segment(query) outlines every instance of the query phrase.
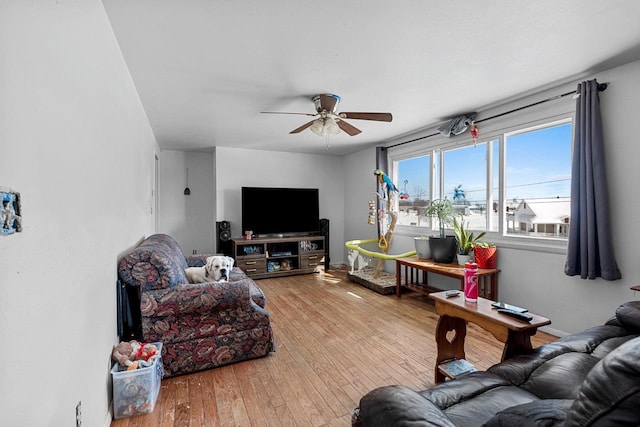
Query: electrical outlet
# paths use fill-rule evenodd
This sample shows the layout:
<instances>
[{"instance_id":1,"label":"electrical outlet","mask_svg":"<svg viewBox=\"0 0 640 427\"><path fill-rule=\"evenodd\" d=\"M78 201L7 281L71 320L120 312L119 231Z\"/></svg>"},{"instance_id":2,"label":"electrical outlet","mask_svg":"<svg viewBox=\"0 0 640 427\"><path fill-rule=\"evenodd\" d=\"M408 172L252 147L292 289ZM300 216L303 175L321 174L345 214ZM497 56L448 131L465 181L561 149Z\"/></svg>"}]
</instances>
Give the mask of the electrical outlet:
<instances>
[{"instance_id":1,"label":"electrical outlet","mask_svg":"<svg viewBox=\"0 0 640 427\"><path fill-rule=\"evenodd\" d=\"M79 401L76 406L76 427L81 427L82 422L82 418L81 405L82 405L81 401Z\"/></svg>"}]
</instances>

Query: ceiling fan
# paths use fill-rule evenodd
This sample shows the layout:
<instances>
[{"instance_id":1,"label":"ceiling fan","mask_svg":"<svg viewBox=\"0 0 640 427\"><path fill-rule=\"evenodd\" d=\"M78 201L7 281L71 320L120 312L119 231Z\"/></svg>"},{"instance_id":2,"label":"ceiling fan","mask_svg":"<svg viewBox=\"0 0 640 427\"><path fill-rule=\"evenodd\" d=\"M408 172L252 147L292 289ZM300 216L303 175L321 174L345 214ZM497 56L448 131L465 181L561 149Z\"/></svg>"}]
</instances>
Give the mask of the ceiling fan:
<instances>
[{"instance_id":1,"label":"ceiling fan","mask_svg":"<svg viewBox=\"0 0 640 427\"><path fill-rule=\"evenodd\" d=\"M317 135L322 136L330 134L338 134L341 130L353 137L362 131L348 123L344 119L364 120L390 122L392 121L392 113L358 112L337 112L336 109L341 99L340 96L333 94L320 94L312 98L316 110L316 114L308 113L268 112L261 112L267 114L293 114L311 116L316 118L291 131L290 134L296 134L308 128Z\"/></svg>"}]
</instances>

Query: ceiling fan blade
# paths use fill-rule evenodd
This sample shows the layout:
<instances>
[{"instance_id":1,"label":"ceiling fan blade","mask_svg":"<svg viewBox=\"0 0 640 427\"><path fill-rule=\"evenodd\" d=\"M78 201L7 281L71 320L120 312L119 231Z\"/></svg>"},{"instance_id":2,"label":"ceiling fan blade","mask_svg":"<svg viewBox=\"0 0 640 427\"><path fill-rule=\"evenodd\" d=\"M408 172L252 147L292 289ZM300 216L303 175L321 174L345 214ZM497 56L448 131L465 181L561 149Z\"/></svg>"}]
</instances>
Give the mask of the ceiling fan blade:
<instances>
[{"instance_id":1,"label":"ceiling fan blade","mask_svg":"<svg viewBox=\"0 0 640 427\"><path fill-rule=\"evenodd\" d=\"M299 133L308 128L316 121L314 120L312 120L288 133L293 134Z\"/></svg>"},{"instance_id":2,"label":"ceiling fan blade","mask_svg":"<svg viewBox=\"0 0 640 427\"><path fill-rule=\"evenodd\" d=\"M307 113L287 112L277 112L263 111L262 114L279 114L296 115L300 115L311 116L311 117L319 115L317 113L315 114Z\"/></svg>"},{"instance_id":3,"label":"ceiling fan blade","mask_svg":"<svg viewBox=\"0 0 640 427\"><path fill-rule=\"evenodd\" d=\"M361 133L361 131L343 120L336 120L337 125L345 132L351 136L354 136L360 133Z\"/></svg>"},{"instance_id":4,"label":"ceiling fan blade","mask_svg":"<svg viewBox=\"0 0 640 427\"><path fill-rule=\"evenodd\" d=\"M339 97L336 96L338 95L325 94L321 94L320 96L319 94L320 100L320 105L322 110L327 110L328 112L332 112L335 110L336 106L339 101Z\"/></svg>"},{"instance_id":5,"label":"ceiling fan blade","mask_svg":"<svg viewBox=\"0 0 640 427\"><path fill-rule=\"evenodd\" d=\"M338 114L342 118L354 119L361 120L367 120L388 122L392 121L392 113L383 113L361 112L342 112Z\"/></svg>"}]
</instances>

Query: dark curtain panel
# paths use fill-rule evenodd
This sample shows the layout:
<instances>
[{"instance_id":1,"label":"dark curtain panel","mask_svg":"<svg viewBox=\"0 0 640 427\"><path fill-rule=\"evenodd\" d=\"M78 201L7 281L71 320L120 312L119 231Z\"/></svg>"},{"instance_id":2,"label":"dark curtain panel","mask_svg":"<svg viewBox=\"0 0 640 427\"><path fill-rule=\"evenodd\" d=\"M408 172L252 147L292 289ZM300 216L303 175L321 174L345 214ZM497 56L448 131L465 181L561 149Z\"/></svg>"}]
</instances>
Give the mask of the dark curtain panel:
<instances>
[{"instance_id":1,"label":"dark curtain panel","mask_svg":"<svg viewBox=\"0 0 640 427\"><path fill-rule=\"evenodd\" d=\"M386 148L384 147L376 147L376 168L381 170L387 174L389 173L388 168L388 162ZM386 208L385 203L387 202L381 198L377 198L377 210L378 212L382 209ZM384 190L383 185L376 178L376 191L379 195L384 194ZM381 229L381 225L377 214L376 217L378 232L378 239L384 234Z\"/></svg>"},{"instance_id":2,"label":"dark curtain panel","mask_svg":"<svg viewBox=\"0 0 640 427\"><path fill-rule=\"evenodd\" d=\"M574 133L571 186L571 211L568 247L564 273L570 276L580 275L582 279L593 279L600 277L605 280L616 280L622 278L615 257L612 243L606 178L602 124L599 103L599 89L596 79L578 84Z\"/></svg>"},{"instance_id":3,"label":"dark curtain panel","mask_svg":"<svg viewBox=\"0 0 640 427\"><path fill-rule=\"evenodd\" d=\"M387 171L388 164L387 155L385 147L376 147L376 169L379 169L383 171L388 174L388 169Z\"/></svg>"}]
</instances>

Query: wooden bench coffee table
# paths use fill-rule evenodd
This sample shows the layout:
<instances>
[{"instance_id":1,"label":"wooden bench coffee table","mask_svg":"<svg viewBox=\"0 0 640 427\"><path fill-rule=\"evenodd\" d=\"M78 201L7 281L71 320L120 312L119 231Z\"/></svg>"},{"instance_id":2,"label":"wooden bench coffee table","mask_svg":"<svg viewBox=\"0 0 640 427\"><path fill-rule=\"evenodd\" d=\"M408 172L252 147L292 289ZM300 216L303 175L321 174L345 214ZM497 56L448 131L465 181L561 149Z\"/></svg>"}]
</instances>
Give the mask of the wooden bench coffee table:
<instances>
[{"instance_id":1,"label":"wooden bench coffee table","mask_svg":"<svg viewBox=\"0 0 640 427\"><path fill-rule=\"evenodd\" d=\"M472 322L490 332L497 339L505 344L502 355L502 361L519 354L524 354L532 350L531 337L536 334L538 327L551 324L550 320L541 316L531 313L533 317L530 322L519 320L498 312L491 305L494 301L480 297L475 303L466 302L462 292L457 296L447 298L445 291L428 294L430 298L434 299L436 312L440 316L436 331L437 357L435 371L435 383L445 382L446 375L437 367L443 362L453 359L465 359L464 345L466 333L466 322ZM455 334L450 341L447 336L453 330Z\"/></svg>"},{"instance_id":2,"label":"wooden bench coffee table","mask_svg":"<svg viewBox=\"0 0 640 427\"><path fill-rule=\"evenodd\" d=\"M460 282L460 290L464 290L464 267L455 263L449 264L437 263L432 260L421 260L416 256L401 258L396 259L396 295L401 298L402 288L404 287L425 295L443 290L428 285L428 273L436 274L458 279ZM498 277L499 269L478 269L478 284L479 296L496 300L498 299Z\"/></svg>"}]
</instances>

